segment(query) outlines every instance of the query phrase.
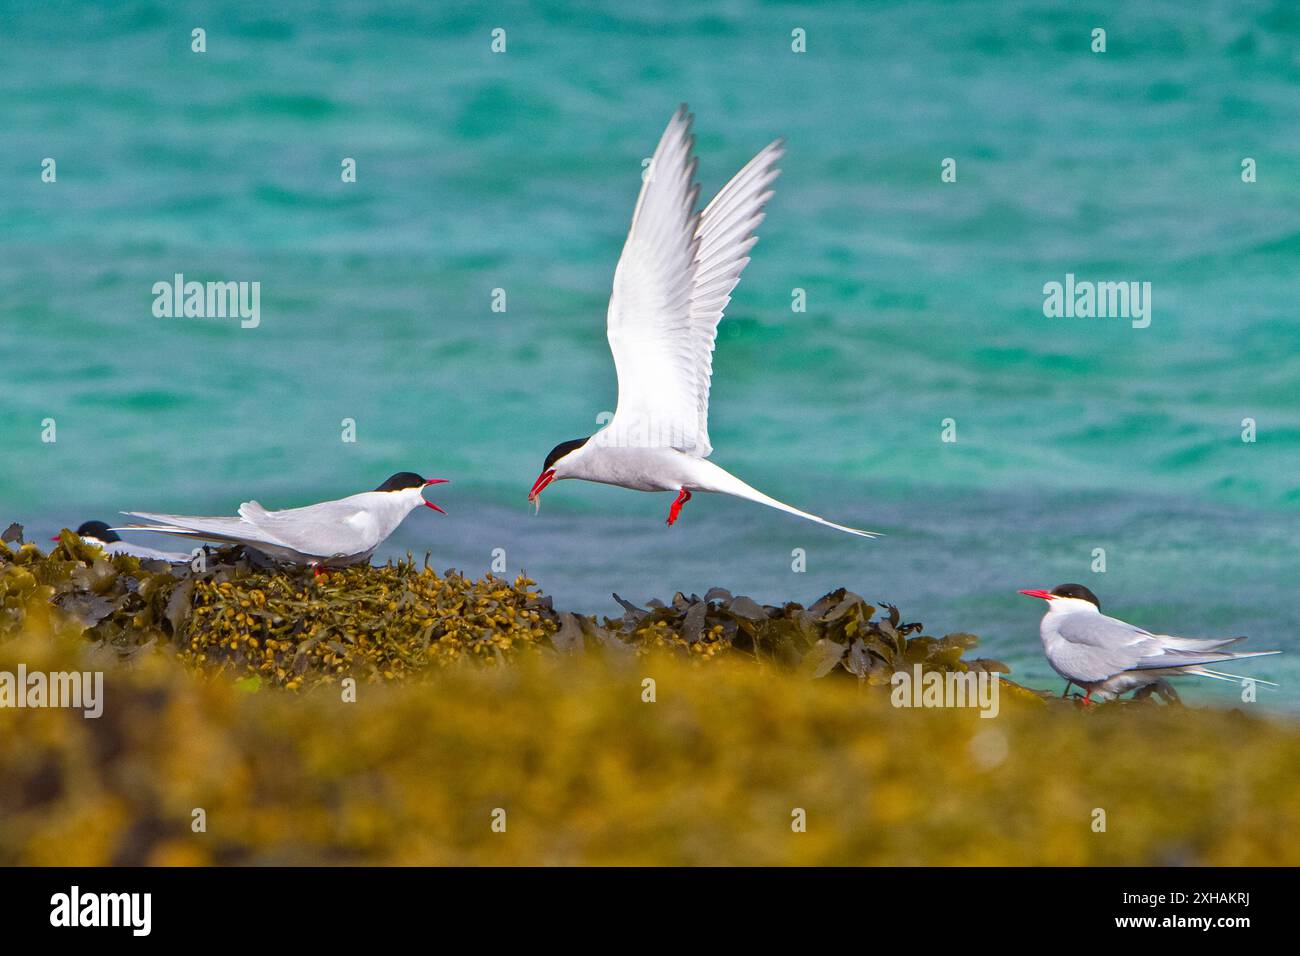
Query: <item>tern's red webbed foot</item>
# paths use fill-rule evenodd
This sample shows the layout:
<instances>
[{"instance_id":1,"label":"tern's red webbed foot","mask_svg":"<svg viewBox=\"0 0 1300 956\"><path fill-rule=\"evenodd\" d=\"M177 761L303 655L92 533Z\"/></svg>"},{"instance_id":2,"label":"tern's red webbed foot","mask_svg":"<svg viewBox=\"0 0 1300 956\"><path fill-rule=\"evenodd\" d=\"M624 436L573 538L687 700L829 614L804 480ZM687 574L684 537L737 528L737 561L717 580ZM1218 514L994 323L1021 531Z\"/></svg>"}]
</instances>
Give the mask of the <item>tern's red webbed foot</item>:
<instances>
[{"instance_id":1,"label":"tern's red webbed foot","mask_svg":"<svg viewBox=\"0 0 1300 956\"><path fill-rule=\"evenodd\" d=\"M692 498L691 494L687 489L681 488L678 496L672 505L666 522L669 526L673 525L678 518L684 504Z\"/></svg>"}]
</instances>

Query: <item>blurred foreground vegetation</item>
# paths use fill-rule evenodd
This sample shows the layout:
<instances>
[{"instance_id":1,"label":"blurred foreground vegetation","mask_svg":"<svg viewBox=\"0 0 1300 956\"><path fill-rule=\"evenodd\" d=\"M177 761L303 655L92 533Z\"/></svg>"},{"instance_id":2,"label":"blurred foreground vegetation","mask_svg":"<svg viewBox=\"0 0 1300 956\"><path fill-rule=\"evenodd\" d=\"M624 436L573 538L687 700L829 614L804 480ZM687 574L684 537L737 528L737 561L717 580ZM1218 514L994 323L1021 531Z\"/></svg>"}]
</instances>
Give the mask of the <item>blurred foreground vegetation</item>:
<instances>
[{"instance_id":1,"label":"blurred foreground vegetation","mask_svg":"<svg viewBox=\"0 0 1300 956\"><path fill-rule=\"evenodd\" d=\"M48 557L29 547L0 547L0 671L104 671L106 702L98 720L62 709L0 709L0 864L380 863L385 864L1300 864L1300 727L1230 711L1200 711L1151 703L1078 708L1005 683L999 717L985 720L974 710L895 709L883 684L896 667L1004 670L997 662L966 660L970 635L935 638L844 591L808 606L765 607L721 592L644 607L624 603L622 617L599 621L558 611L528 581L471 580L414 566L351 570L322 579L260 568L226 554L201 575L111 559L67 535ZM356 676L355 703L343 700L347 676ZM1095 810L1105 811L1105 832L1094 832ZM806 832L793 832L797 809L806 815ZM493 831L495 811L504 811L505 832ZM192 830L199 807L207 829Z\"/></svg>"}]
</instances>

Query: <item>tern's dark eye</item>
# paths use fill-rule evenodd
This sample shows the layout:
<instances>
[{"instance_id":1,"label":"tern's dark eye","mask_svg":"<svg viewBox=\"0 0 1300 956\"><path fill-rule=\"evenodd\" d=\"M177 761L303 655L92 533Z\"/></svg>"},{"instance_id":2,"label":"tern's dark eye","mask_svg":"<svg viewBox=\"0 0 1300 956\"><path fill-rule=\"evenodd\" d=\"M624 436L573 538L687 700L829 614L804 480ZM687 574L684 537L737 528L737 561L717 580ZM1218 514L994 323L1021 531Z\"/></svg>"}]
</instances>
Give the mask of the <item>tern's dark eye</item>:
<instances>
[{"instance_id":1,"label":"tern's dark eye","mask_svg":"<svg viewBox=\"0 0 1300 956\"><path fill-rule=\"evenodd\" d=\"M419 488L425 484L425 479L416 473L410 472L401 472L395 474L383 482L375 491L382 492L404 490L410 488Z\"/></svg>"},{"instance_id":2,"label":"tern's dark eye","mask_svg":"<svg viewBox=\"0 0 1300 956\"><path fill-rule=\"evenodd\" d=\"M543 466L543 471L550 470L555 463L557 461L574 450L586 444L589 438L582 438L567 441L555 446L548 455Z\"/></svg>"},{"instance_id":3,"label":"tern's dark eye","mask_svg":"<svg viewBox=\"0 0 1300 956\"><path fill-rule=\"evenodd\" d=\"M1100 601L1091 590L1084 586L1077 584L1069 583L1057 586L1050 593L1055 596L1085 600L1100 608Z\"/></svg>"}]
</instances>

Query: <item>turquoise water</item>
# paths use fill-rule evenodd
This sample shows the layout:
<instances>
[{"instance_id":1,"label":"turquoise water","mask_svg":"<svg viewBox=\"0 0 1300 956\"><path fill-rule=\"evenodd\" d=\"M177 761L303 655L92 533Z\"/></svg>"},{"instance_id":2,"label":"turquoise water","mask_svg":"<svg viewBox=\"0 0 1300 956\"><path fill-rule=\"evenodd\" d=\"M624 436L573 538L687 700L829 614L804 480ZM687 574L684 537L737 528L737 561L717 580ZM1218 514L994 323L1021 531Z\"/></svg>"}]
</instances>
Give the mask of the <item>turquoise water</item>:
<instances>
[{"instance_id":1,"label":"turquoise water","mask_svg":"<svg viewBox=\"0 0 1300 956\"><path fill-rule=\"evenodd\" d=\"M894 602L934 631L972 630L1025 681L1056 687L1037 646L1038 605L1015 591L1077 580L1099 592L1108 611L1157 630L1250 635L1257 646L1300 651L1295 603L1300 495L1300 286L1300 11L1293 3L1080 5L1051 3L711 4L561 5L227 4L167 3L4 5L0 20L0 371L1 513L41 535L125 508L197 513L227 512L249 497L279 508L359 491L404 468L454 479L436 495L450 515L413 514L384 554L432 551L434 564L485 571L497 547L567 606L614 613L611 591L636 600L722 585L766 600L811 599L840 584ZM710 428L717 462L791 504L889 535L867 543L743 502L699 495L672 530L663 525L669 498L571 482L552 487L537 518L523 499L552 444L591 432L616 395L603 327L608 290L646 158L679 101L695 109L702 190L708 195L772 137L788 136L789 151L759 244L718 336ZM180 273L191 279L260 281L262 321L154 318L152 285ZM1043 283L1077 278L1152 282L1152 323L1043 316ZM1273 706L1294 706L1300 653L1242 666L1291 685L1265 694ZM1218 687L1186 687L1191 700L1231 700ZM1106 54L1089 51L1094 26L1108 29ZM208 53L190 52L192 28L206 28ZM939 181L943 158L957 159L957 183ZM357 183L340 182L342 158L357 160ZM1241 182L1242 157L1256 159L1258 182ZM793 28L807 30L807 53L790 52ZM57 183L41 182L42 158L57 160ZM507 53L490 52L493 28L506 29ZM956 419L957 443L939 441L945 418ZM357 442L340 441L342 419L356 420ZM41 442L43 419L56 419L57 443ZM492 289L506 289L507 312L492 312ZM792 549L806 549L807 572L792 572ZM1257 421L1257 442L1241 441L1243 418ZM1093 548L1106 549L1106 573L1091 571ZM791 312L794 288L806 289L807 312Z\"/></svg>"}]
</instances>

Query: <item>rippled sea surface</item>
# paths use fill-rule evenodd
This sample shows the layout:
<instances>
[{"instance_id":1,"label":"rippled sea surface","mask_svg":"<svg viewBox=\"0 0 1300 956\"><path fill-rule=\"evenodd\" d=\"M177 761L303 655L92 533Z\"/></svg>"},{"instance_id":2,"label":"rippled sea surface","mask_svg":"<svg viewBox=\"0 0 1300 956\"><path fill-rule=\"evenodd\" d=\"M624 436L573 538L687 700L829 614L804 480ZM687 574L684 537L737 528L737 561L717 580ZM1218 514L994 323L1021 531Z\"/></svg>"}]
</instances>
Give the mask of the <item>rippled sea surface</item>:
<instances>
[{"instance_id":1,"label":"rippled sea surface","mask_svg":"<svg viewBox=\"0 0 1300 956\"><path fill-rule=\"evenodd\" d=\"M1300 11L1293 3L1135 3L1103 13L1053 3L621 4L597 13L590 5L224 3L6 4L0 18L0 448L0 515L41 536L125 509L219 514L250 498L281 508L368 489L399 469L453 478L436 496L450 515L413 514L381 556L431 552L434 565L485 571L498 547L566 606L614 613L613 591L635 601L721 585L766 600L810 600L837 585L895 603L934 632L973 631L1027 683L1056 687L1037 644L1038 605L1015 591L1078 580L1097 591L1107 610L1157 631L1250 635L1254 645L1293 653L1242 667L1290 686L1263 692L1271 706L1294 709L1300 668L1296 594L1300 501ZM680 101L694 108L703 192L709 195L765 143L784 134L790 146L758 247L719 332L710 425L716 461L772 495L836 520L888 533L867 543L743 502L698 495L673 529L663 525L670 498L575 483L552 486L535 518L523 499L552 444L591 432L617 389L602 326L610 283L647 156ZM173 277L261 282L261 322L154 317L152 285ZM1043 285L1066 277L1151 282L1151 323L1043 316ZM1194 687L1190 699L1229 701L1231 688ZM1107 29L1107 52L1090 52L1092 28ZM193 28L207 30L207 53L191 52ZM357 183L340 181L343 158L356 159ZM957 182L940 182L943 159L956 159ZM57 182L41 182L44 158L56 159ZM807 53L791 52L794 29L806 30ZM493 29L505 29L506 53L491 52ZM356 420L356 443L340 441L345 418ZM491 311L493 289L506 290L506 312ZM807 571L791 571L793 549L805 549ZM1257 182L1241 181L1245 157L1255 160ZM41 442L47 418L56 420L57 443ZM940 441L945 418L954 420L957 442Z\"/></svg>"}]
</instances>

